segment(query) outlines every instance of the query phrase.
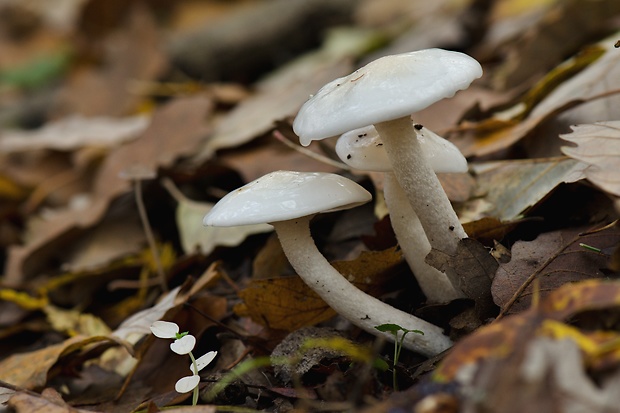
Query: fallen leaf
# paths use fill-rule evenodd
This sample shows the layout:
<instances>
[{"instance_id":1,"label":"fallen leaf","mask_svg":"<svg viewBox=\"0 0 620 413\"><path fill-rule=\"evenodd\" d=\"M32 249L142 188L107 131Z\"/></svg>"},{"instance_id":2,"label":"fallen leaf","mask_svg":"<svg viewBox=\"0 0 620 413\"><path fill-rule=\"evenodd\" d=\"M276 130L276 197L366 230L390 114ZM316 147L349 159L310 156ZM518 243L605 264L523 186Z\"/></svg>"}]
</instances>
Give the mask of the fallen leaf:
<instances>
[{"instance_id":1,"label":"fallen leaf","mask_svg":"<svg viewBox=\"0 0 620 413\"><path fill-rule=\"evenodd\" d=\"M253 280L248 287L238 293L244 302L233 308L238 315L251 317L255 322L276 329L291 331L327 320L337 314L298 277L287 277ZM356 260L331 263L341 274L360 289L370 294L374 295L381 290L381 285L386 282L386 274L397 265L402 264L402 255L394 248L379 252L363 252Z\"/></svg>"},{"instance_id":2,"label":"fallen leaf","mask_svg":"<svg viewBox=\"0 0 620 413\"><path fill-rule=\"evenodd\" d=\"M16 393L9 401L8 405L17 413L39 412L58 413L83 413L94 412L91 410L86 410L75 408L64 402L59 394L56 393L55 397L50 395L51 392L55 392L55 390L50 389L46 389L41 396L36 394L20 392Z\"/></svg>"},{"instance_id":3,"label":"fallen leaf","mask_svg":"<svg viewBox=\"0 0 620 413\"><path fill-rule=\"evenodd\" d=\"M227 227L223 227L205 226L201 224L204 217L212 208L215 204L211 203L194 201L183 196L170 180L165 185L178 203L175 215L181 243L183 250L186 254L199 253L205 255L209 255L217 246L232 247L237 246L243 242L248 236L273 231L273 226L266 224L261 224Z\"/></svg>"},{"instance_id":4,"label":"fallen leaf","mask_svg":"<svg viewBox=\"0 0 620 413\"><path fill-rule=\"evenodd\" d=\"M474 124L464 125L464 129L474 131L474 138L461 136L454 142L465 156L485 156L507 148L535 132L537 128L553 119L555 124L552 130L545 130L546 135L565 131L570 124L583 123L591 123L603 120L614 120L620 118L620 112L616 108L620 107L620 90L613 87L620 72L618 61L620 57L613 45L614 40L610 38L592 47L604 49L604 54L584 69L552 90L542 99L537 95L533 102L537 103L529 112L526 104L522 102L510 109L496 115L490 120L484 120L478 125ZM529 114L521 121L524 113ZM575 64L580 64L578 59Z\"/></svg>"},{"instance_id":5,"label":"fallen leaf","mask_svg":"<svg viewBox=\"0 0 620 413\"><path fill-rule=\"evenodd\" d=\"M463 223L463 226L469 237L475 239L485 245L493 245L494 241L500 241L518 225L520 221L503 222L495 218L486 217L475 221Z\"/></svg>"},{"instance_id":6,"label":"fallen leaf","mask_svg":"<svg viewBox=\"0 0 620 413\"><path fill-rule=\"evenodd\" d=\"M491 283L498 265L494 258L482 244L471 238L466 238L459 241L455 255L451 256L441 251L434 249L425 257L427 263L445 273L453 284L462 290L465 296L475 301L477 314L482 321L492 314L492 301L490 295Z\"/></svg>"},{"instance_id":7,"label":"fallen leaf","mask_svg":"<svg viewBox=\"0 0 620 413\"><path fill-rule=\"evenodd\" d=\"M604 230L582 234L585 228L556 231L542 234L532 241L517 241L512 248L512 258L510 262L500 265L493 281L492 292L495 303L501 307L503 311L517 312L529 308L533 289L530 284L535 276L539 281L540 294L544 296L564 284L591 278L600 278L606 275L601 271L607 268L609 259L607 253L611 254L612 250L620 241L620 230L615 226ZM598 253L583 247L579 244L585 244L602 250L604 252ZM517 293L516 301L512 302Z\"/></svg>"},{"instance_id":8,"label":"fallen leaf","mask_svg":"<svg viewBox=\"0 0 620 413\"><path fill-rule=\"evenodd\" d=\"M530 18L525 21L532 25L517 32L515 38L508 39L504 44L495 46L497 50L506 55L506 59L494 73L494 84L498 87L504 89L515 87L528 81L536 74L544 73L593 37L601 33L603 27L620 12L619 4L614 0L604 0L583 8L582 0L569 0L561 2L546 2L545 9L539 18ZM540 1L526 3L532 8L541 6ZM580 30L573 30L578 26ZM558 42L559 37L562 41Z\"/></svg>"},{"instance_id":9,"label":"fallen leaf","mask_svg":"<svg viewBox=\"0 0 620 413\"><path fill-rule=\"evenodd\" d=\"M92 196L89 203L54 210L53 217L40 220L36 233L36 237L24 245L10 247L5 271L6 281L12 285L17 285L51 263L56 258L54 254L63 253L66 245L100 221L106 212L110 202L118 196L131 190L131 182L118 177L120 173L131 166L139 165L149 170L155 171L160 167L169 166L179 158L192 154L208 133L205 117L211 111L211 101L201 96L176 99L155 112L149 126L140 137L113 150L104 160L95 179Z\"/></svg>"},{"instance_id":10,"label":"fallen leaf","mask_svg":"<svg viewBox=\"0 0 620 413\"><path fill-rule=\"evenodd\" d=\"M588 310L608 310L620 308L620 282L596 279L565 284L541 299L540 305L531 307L521 313L508 316L483 327L460 341L453 347L434 373L436 380L447 381L454 379L458 371L465 366L478 365L486 359L503 359L523 350L526 344L538 337L558 337L558 327L543 328L546 322L564 323L572 316ZM588 353L593 356L588 363L596 363L599 357L607 358L608 352L600 351L606 349L617 350L620 336L617 332L611 332L595 351ZM598 332L581 332L583 338L575 341L576 344L591 343L591 339L586 337L598 337ZM584 348L584 354L588 354L587 348Z\"/></svg>"},{"instance_id":11,"label":"fallen leaf","mask_svg":"<svg viewBox=\"0 0 620 413\"><path fill-rule=\"evenodd\" d=\"M610 121L591 124L572 126L573 133L560 135L563 140L576 144L576 146L565 146L561 148L565 154L588 165L583 172L588 180L613 195L620 196L620 155L620 121Z\"/></svg>"},{"instance_id":12,"label":"fallen leaf","mask_svg":"<svg viewBox=\"0 0 620 413\"><path fill-rule=\"evenodd\" d=\"M256 322L274 329L293 331L302 327L317 324L333 317L337 314L313 291L298 277L253 280L249 286L239 292L239 296L244 302L234 307L235 313L240 316L249 316Z\"/></svg>"},{"instance_id":13,"label":"fallen leaf","mask_svg":"<svg viewBox=\"0 0 620 413\"><path fill-rule=\"evenodd\" d=\"M511 221L517 219L529 208L544 198L556 187L561 183L574 181L576 170L579 177L582 167L578 161L562 157L558 158L499 161L471 165L477 176L476 196L462 208L467 209L464 215L470 220L476 220L486 217L492 217L504 221Z\"/></svg>"},{"instance_id":14,"label":"fallen leaf","mask_svg":"<svg viewBox=\"0 0 620 413\"><path fill-rule=\"evenodd\" d=\"M80 115L72 115L66 118L50 122L39 129L32 131L4 130L0 137L0 152L6 153L30 150L45 149L68 151L90 146L103 147L112 147L123 143L135 138L148 127L149 119L146 115L121 118L113 118L101 117L87 118Z\"/></svg>"},{"instance_id":15,"label":"fallen leaf","mask_svg":"<svg viewBox=\"0 0 620 413\"><path fill-rule=\"evenodd\" d=\"M107 337L101 336L83 337L85 336L75 336L61 343L48 346L39 350L11 355L0 362L0 380L4 381L19 387L31 390L43 387L47 383L49 371L58 361L61 357L83 348L91 344L114 341ZM23 368L27 365L30 368Z\"/></svg>"}]
</instances>

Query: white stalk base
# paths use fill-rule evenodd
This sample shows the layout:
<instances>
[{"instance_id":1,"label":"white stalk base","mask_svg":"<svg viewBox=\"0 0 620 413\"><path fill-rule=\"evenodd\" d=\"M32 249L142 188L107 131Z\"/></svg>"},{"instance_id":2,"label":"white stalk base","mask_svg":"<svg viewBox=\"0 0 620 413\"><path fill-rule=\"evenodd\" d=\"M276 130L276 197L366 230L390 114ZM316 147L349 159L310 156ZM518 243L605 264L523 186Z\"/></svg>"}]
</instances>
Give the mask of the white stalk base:
<instances>
[{"instance_id":1,"label":"white stalk base","mask_svg":"<svg viewBox=\"0 0 620 413\"><path fill-rule=\"evenodd\" d=\"M342 316L358 327L376 336L381 336L390 341L394 342L394 337L389 333L383 333L374 328L379 325L389 323L396 324L407 329L416 329L424 332L424 336L412 333L406 335L403 346L408 349L415 351L427 356L433 356L451 347L452 341L443 333L441 328L405 312L394 308L379 300L361 291L343 277L324 257L318 250L311 236L309 225L311 216L298 219L272 223L277 233L285 253L292 266L308 286L312 289L333 309Z\"/></svg>"}]
</instances>

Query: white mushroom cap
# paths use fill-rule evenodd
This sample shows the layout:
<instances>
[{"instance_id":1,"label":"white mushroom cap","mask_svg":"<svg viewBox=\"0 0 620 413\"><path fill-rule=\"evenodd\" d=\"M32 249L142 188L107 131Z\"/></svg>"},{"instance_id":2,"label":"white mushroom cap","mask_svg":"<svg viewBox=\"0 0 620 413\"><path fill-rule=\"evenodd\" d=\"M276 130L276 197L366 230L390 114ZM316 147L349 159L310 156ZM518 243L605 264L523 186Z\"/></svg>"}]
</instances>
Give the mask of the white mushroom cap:
<instances>
[{"instance_id":1,"label":"white mushroom cap","mask_svg":"<svg viewBox=\"0 0 620 413\"><path fill-rule=\"evenodd\" d=\"M338 140L335 148L338 155L343 162L352 167L360 170L382 172L392 171L392 167L380 137L373 125L345 132ZM436 173L458 173L467 172L468 168L466 159L455 145L430 130L419 125L415 125L422 150L425 156Z\"/></svg>"},{"instance_id":2,"label":"white mushroom cap","mask_svg":"<svg viewBox=\"0 0 620 413\"><path fill-rule=\"evenodd\" d=\"M338 135L348 131L369 125L403 117L419 111L444 98L452 97L457 91L467 88L471 82L482 75L482 68L476 60L466 54L434 48L389 56L377 59L347 76L335 80L325 85L302 106L293 124L293 128L303 146L309 145L311 141Z\"/></svg>"},{"instance_id":3,"label":"white mushroom cap","mask_svg":"<svg viewBox=\"0 0 620 413\"><path fill-rule=\"evenodd\" d=\"M310 173L287 171L275 171L253 181L223 197L203 219L203 224L207 226L233 226L275 222L288 220L323 212L328 212L351 208L365 203L371 200L371 194L359 185L352 181L339 175L326 173Z\"/></svg>"}]
</instances>

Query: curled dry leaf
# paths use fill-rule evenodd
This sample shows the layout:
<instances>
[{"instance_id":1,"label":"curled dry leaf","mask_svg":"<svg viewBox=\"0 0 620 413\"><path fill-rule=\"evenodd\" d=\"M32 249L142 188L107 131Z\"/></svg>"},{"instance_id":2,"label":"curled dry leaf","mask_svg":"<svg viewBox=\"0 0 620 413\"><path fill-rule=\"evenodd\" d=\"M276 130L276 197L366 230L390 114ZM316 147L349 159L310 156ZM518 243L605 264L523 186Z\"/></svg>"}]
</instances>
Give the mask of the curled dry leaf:
<instances>
[{"instance_id":1,"label":"curled dry leaf","mask_svg":"<svg viewBox=\"0 0 620 413\"><path fill-rule=\"evenodd\" d=\"M599 187L613 195L620 197L620 121L609 121L590 124L572 126L573 133L560 135L563 140L576 144L576 146L565 146L561 148L565 154L588 165L583 171L586 178Z\"/></svg>"}]
</instances>

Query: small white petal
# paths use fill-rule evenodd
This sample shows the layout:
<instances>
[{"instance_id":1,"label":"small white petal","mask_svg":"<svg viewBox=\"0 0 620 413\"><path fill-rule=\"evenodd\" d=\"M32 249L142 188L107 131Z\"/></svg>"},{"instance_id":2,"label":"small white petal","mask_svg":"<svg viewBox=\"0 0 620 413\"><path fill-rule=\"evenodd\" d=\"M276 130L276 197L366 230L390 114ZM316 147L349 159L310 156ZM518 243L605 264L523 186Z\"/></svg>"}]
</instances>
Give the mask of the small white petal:
<instances>
[{"instance_id":1,"label":"small white petal","mask_svg":"<svg viewBox=\"0 0 620 413\"><path fill-rule=\"evenodd\" d=\"M164 321L155 321L150 327L150 329L155 336L159 338L176 338L176 335L179 331L179 327L176 323Z\"/></svg>"},{"instance_id":2,"label":"small white petal","mask_svg":"<svg viewBox=\"0 0 620 413\"><path fill-rule=\"evenodd\" d=\"M217 351L211 351L196 359L196 363L198 371L198 372L194 372L193 365L193 363L190 364L190 371L191 371L195 374L196 374L208 365L212 362L217 355Z\"/></svg>"},{"instance_id":3,"label":"small white petal","mask_svg":"<svg viewBox=\"0 0 620 413\"><path fill-rule=\"evenodd\" d=\"M181 355L186 354L192 351L196 343L196 340L194 336L188 334L188 335L176 340L172 343L170 345L171 350L176 353Z\"/></svg>"},{"instance_id":4,"label":"small white petal","mask_svg":"<svg viewBox=\"0 0 620 413\"><path fill-rule=\"evenodd\" d=\"M199 384L200 380L200 376L196 375L187 376L180 379L176 382L175 386L175 390L179 393L186 393L190 392Z\"/></svg>"}]
</instances>

